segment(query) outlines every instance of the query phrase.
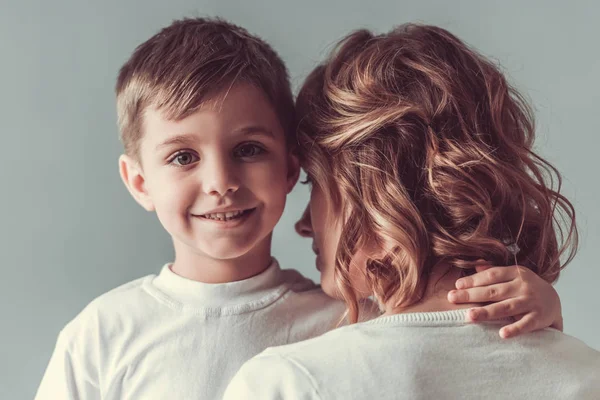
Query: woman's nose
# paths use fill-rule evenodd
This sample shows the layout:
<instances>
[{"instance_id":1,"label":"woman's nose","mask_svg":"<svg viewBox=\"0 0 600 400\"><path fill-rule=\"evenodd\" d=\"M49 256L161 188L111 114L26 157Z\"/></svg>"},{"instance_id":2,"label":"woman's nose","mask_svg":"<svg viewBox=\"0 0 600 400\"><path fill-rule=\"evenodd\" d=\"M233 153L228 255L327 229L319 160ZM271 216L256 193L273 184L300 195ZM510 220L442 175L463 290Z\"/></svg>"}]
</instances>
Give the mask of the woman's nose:
<instances>
[{"instance_id":1,"label":"woman's nose","mask_svg":"<svg viewBox=\"0 0 600 400\"><path fill-rule=\"evenodd\" d=\"M302 215L300 219L295 223L295 229L298 234L303 237L312 237L313 235L310 210L308 204Z\"/></svg>"}]
</instances>

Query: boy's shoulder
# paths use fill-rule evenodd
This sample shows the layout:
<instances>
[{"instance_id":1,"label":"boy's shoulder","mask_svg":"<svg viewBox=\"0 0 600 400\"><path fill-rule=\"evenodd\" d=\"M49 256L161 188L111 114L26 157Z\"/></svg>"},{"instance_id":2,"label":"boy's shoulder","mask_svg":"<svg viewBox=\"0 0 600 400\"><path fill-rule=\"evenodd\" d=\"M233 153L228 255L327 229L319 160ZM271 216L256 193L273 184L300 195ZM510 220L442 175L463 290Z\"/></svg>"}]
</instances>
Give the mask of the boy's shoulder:
<instances>
[{"instance_id":1,"label":"boy's shoulder","mask_svg":"<svg viewBox=\"0 0 600 400\"><path fill-rule=\"evenodd\" d=\"M323 291L320 285L316 284L310 279L306 277L296 270L292 269L286 269L281 271L284 277L283 281L288 285L289 289L290 295L295 297L293 303L297 306L302 305L301 301L311 302L315 302L328 305L337 310L345 310L346 306L344 302L338 299L332 298ZM366 298L358 301L359 311L359 322L364 322L382 315L375 302L369 298Z\"/></svg>"},{"instance_id":2,"label":"boy's shoulder","mask_svg":"<svg viewBox=\"0 0 600 400\"><path fill-rule=\"evenodd\" d=\"M300 272L295 269L281 269L282 281L286 283L291 290L298 293L309 292L319 292L321 288L310 279L301 274Z\"/></svg>"},{"instance_id":3,"label":"boy's shoulder","mask_svg":"<svg viewBox=\"0 0 600 400\"><path fill-rule=\"evenodd\" d=\"M346 305L343 301L328 296L321 287L294 269L282 270L284 284L288 287L276 313L283 313L294 319L296 327L300 326L313 332L319 332L319 335L338 327L344 325ZM366 321L380 315L373 302L368 299L359 301L360 315L360 321ZM306 335L302 340L316 335Z\"/></svg>"},{"instance_id":4,"label":"boy's shoulder","mask_svg":"<svg viewBox=\"0 0 600 400\"><path fill-rule=\"evenodd\" d=\"M330 305L336 308L343 307L343 302L330 297L322 290L321 286L315 283L310 279L301 274L300 272L294 269L282 269L281 272L283 277L282 280L287 287L286 297L293 297L293 303L296 309L301 309L303 302L310 303L314 303L315 302Z\"/></svg>"},{"instance_id":5,"label":"boy's shoulder","mask_svg":"<svg viewBox=\"0 0 600 400\"><path fill-rule=\"evenodd\" d=\"M70 342L82 337L90 338L97 335L101 332L105 334L110 334L114 327L121 325L124 319L136 319L145 318L150 311L151 305L156 302L150 301L152 298L144 288L156 275L148 275L121 285L102 294L94 299L62 329L61 334L62 339Z\"/></svg>"},{"instance_id":6,"label":"boy's shoulder","mask_svg":"<svg viewBox=\"0 0 600 400\"><path fill-rule=\"evenodd\" d=\"M151 274L128 282L114 288L100 295L90 302L82 312L105 313L114 313L120 310L126 310L130 307L139 305L140 301L145 302L148 298L148 294L144 289L145 285L151 282L157 275Z\"/></svg>"}]
</instances>

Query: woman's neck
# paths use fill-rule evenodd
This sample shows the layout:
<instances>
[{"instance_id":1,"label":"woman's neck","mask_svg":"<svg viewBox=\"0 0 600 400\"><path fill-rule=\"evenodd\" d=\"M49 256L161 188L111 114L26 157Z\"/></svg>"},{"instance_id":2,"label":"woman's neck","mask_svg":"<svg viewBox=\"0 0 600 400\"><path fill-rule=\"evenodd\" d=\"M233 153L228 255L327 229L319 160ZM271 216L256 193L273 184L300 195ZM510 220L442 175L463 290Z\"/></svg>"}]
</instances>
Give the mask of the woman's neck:
<instances>
[{"instance_id":1,"label":"woman's neck","mask_svg":"<svg viewBox=\"0 0 600 400\"><path fill-rule=\"evenodd\" d=\"M447 299L448 292L455 289L455 281L461 277L461 271L457 268L444 264L435 267L429 276L428 282L421 300L408 306L395 306L388 304L384 305L385 315L390 315L404 313L424 312L445 311L470 308L480 305L476 303L452 304Z\"/></svg>"}]
</instances>

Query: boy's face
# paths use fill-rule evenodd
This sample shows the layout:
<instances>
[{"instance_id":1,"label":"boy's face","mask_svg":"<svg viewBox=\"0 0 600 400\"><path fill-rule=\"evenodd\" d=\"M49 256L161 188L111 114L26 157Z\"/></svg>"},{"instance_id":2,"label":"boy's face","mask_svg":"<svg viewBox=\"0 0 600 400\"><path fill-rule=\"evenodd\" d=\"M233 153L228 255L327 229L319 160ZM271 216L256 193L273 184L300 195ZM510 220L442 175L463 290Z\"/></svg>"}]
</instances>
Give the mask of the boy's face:
<instances>
[{"instance_id":1,"label":"boy's face","mask_svg":"<svg viewBox=\"0 0 600 400\"><path fill-rule=\"evenodd\" d=\"M140 174L134 178L130 172L124 179L135 198L147 210L156 212L161 223L173 238L177 250L185 249L214 260L231 260L242 256L259 247L269 247L271 234L283 211L287 195L296 183L299 170L297 159L288 152L284 131L270 103L262 91L249 84L239 84L232 87L224 98L220 96L202 106L198 111L179 121L167 120L158 110L148 109L144 118L144 135L140 148L141 167L131 169ZM137 165L132 159L123 156L121 169Z\"/></svg>"}]
</instances>

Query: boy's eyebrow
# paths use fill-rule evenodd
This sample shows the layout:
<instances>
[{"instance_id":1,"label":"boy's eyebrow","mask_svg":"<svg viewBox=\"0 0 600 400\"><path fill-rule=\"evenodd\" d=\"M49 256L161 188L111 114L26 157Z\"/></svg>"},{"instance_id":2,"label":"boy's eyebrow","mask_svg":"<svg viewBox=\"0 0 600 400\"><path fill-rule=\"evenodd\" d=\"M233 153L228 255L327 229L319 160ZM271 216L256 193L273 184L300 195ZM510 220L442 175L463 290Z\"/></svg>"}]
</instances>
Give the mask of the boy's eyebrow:
<instances>
[{"instance_id":1,"label":"boy's eyebrow","mask_svg":"<svg viewBox=\"0 0 600 400\"><path fill-rule=\"evenodd\" d=\"M176 136L173 137L168 139L161 143L156 146L156 150L159 150L165 147L168 147L174 145L189 145L189 144L194 142L194 135L192 134L185 134Z\"/></svg>"},{"instance_id":2,"label":"boy's eyebrow","mask_svg":"<svg viewBox=\"0 0 600 400\"><path fill-rule=\"evenodd\" d=\"M272 138L276 138L273 132L269 129L263 126L257 125L252 125L250 126L244 127L240 129L235 130L234 133L240 135L263 135L268 136Z\"/></svg>"},{"instance_id":3,"label":"boy's eyebrow","mask_svg":"<svg viewBox=\"0 0 600 400\"><path fill-rule=\"evenodd\" d=\"M194 134L189 133L187 134L177 135L162 142L156 146L156 150L160 150L160 149L174 145L180 145L185 146L195 142L196 138ZM243 136L250 135L264 135L275 139L275 136L271 130L263 126L257 125L253 125L234 130L234 134Z\"/></svg>"}]
</instances>

